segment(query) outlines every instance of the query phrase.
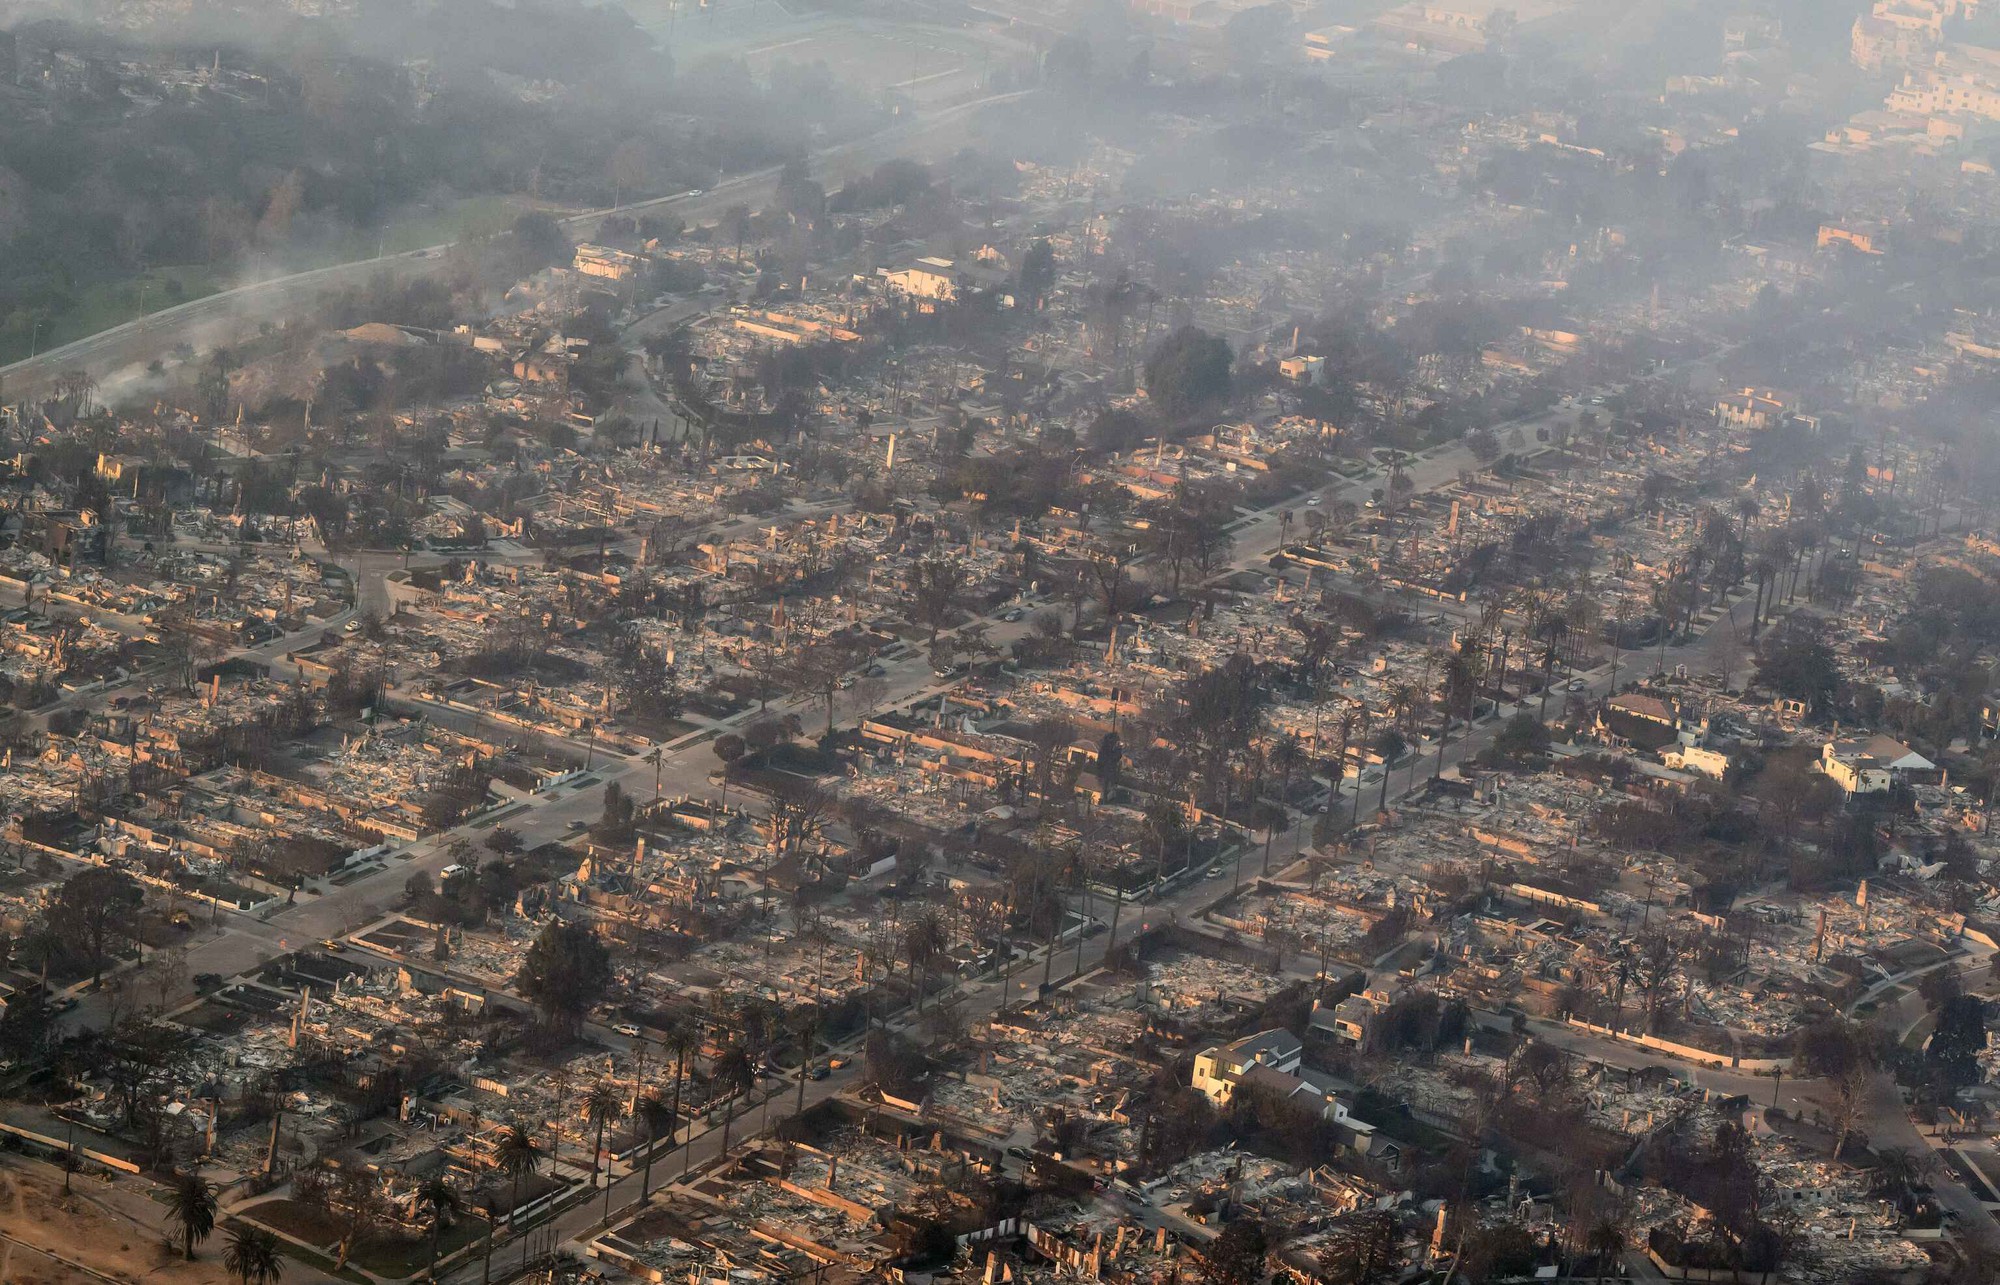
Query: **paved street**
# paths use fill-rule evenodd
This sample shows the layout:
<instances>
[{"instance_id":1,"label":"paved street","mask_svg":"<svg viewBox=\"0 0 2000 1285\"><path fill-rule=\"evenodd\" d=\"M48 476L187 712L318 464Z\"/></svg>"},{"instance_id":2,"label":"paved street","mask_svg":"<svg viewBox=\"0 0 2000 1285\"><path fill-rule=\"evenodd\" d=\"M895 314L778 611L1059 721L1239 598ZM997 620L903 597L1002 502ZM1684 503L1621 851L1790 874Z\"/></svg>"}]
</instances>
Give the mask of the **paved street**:
<instances>
[{"instance_id":1,"label":"paved street","mask_svg":"<svg viewBox=\"0 0 2000 1285\"><path fill-rule=\"evenodd\" d=\"M395 908L412 873L439 874L457 837L478 843L493 825L489 817L394 852L380 870L343 885L324 884L263 915L223 914L191 944L186 974L246 972L289 950L346 934ZM544 737L592 764L587 779L540 792L523 806L509 806L504 823L531 845L571 835L573 823L596 820L605 786L615 781L636 798L651 797L653 766L579 741ZM399 553L340 554L356 585L357 605L323 622L240 653L289 676L285 654L364 613L390 614L383 577L407 562ZM1749 608L1741 598L1715 614L1691 642L1666 648L1665 662L1697 674L1742 651ZM658 787L664 795L713 795L711 729L703 728L663 747ZM1193 919L1222 889L1194 873L1148 903L1127 905L1121 916L1121 938L1167 919ZM1282 508L1303 512L1309 496L1246 515L1235 529L1236 554L1224 574L1265 567L1277 546ZM1692 1082L1769 1102L1774 1088L1786 1109L1811 1112L1819 1086L1692 1068ZM887 666L883 707L898 707L942 687L921 648ZM1405 468L1418 492L1446 486L1475 464L1467 447L1453 444L1411 459ZM1641 1066L1663 1062L1657 1054L1540 1023L1537 1036L1618 1065ZM1922 1146L1893 1092L1885 1089L1873 1102L1864 1126L1877 1141ZM1441 762L1450 769L1485 749L1514 708L1508 705L1470 729L1454 728ZM1393 772L1387 793L1391 803L1426 784L1440 763L1434 744L1422 744ZM514 740L520 731L398 691L399 697L443 725ZM962 986L961 1011L974 1023L996 1011L1004 1000L997 977ZM551 1228L558 1243L591 1233L602 1213L599 1197L557 1216ZM1346 499L1358 505L1386 480L1379 468L1356 480L1334 482L1318 495L1323 504ZM657 1176L713 1159L720 1147L720 1129L704 1129ZM67 697L62 704L99 708L117 695L134 693L159 677L143 674L122 685ZM1970 1224L1993 1227L1964 1187L1941 1183L1941 1198ZM853 1085L862 1072L853 1064L805 1087L808 1105ZM1031 995L1043 972L1039 955L1016 965L1014 1003ZM1329 806L1352 808L1354 788L1371 810L1383 791L1379 778L1339 790ZM1009 624L990 617L982 622L995 644L1012 642L1031 628L1031 618ZM1584 698L1609 691L1614 673L1606 664L1578 678ZM794 698L774 702L771 713L798 713L809 725L820 715L816 701ZM637 1199L637 1174L621 1177L611 1191L614 1216ZM1653 668L1658 652L1627 656L1616 676L1628 682ZM1096 968L1109 943L1102 931L1081 946L1082 970ZM1078 951L1067 942L1056 953L1052 975L1060 983L1077 965ZM702 306L693 302L647 320L656 327L677 324ZM92 997L74 1015L76 1021L102 1020L105 1004ZM1460 605L1409 599L1412 610L1463 613ZM636 410L658 396L639 379L630 392ZM1580 408L1560 407L1520 423L1526 430ZM716 533L742 533L769 519L734 519ZM794 1103L795 1081L775 1106L781 1116ZM594 1028L594 1036L616 1047L623 1038ZM1262 851L1251 848L1240 859L1258 863ZM748 710L731 721L741 724L755 715ZM503 1249L496 1266L513 1262ZM458 1275L468 1281L476 1264Z\"/></svg>"}]
</instances>

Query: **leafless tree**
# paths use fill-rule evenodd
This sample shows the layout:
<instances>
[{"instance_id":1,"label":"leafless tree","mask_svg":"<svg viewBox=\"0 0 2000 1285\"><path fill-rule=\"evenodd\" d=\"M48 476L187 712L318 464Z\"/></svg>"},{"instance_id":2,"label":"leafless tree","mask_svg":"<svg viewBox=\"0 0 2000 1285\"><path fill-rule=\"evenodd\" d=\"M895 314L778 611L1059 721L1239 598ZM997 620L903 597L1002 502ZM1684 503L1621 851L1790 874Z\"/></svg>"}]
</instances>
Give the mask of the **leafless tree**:
<instances>
[{"instance_id":1,"label":"leafless tree","mask_svg":"<svg viewBox=\"0 0 2000 1285\"><path fill-rule=\"evenodd\" d=\"M1837 1161L1867 1104L1867 1097L1873 1078L1873 1068L1864 1062L1855 1062L1834 1078L1831 1083L1832 1095L1828 1104L1828 1116L1835 1135L1832 1154Z\"/></svg>"},{"instance_id":2,"label":"leafless tree","mask_svg":"<svg viewBox=\"0 0 2000 1285\"><path fill-rule=\"evenodd\" d=\"M959 608L970 581L970 569L963 559L944 552L936 552L919 559L914 567L912 585L913 602L919 618L929 629L929 643L935 644L939 633L948 625Z\"/></svg>"},{"instance_id":3,"label":"leafless tree","mask_svg":"<svg viewBox=\"0 0 2000 1285\"><path fill-rule=\"evenodd\" d=\"M774 860L802 855L807 845L818 836L836 800L836 796L820 785L783 783L773 791L768 816Z\"/></svg>"}]
</instances>

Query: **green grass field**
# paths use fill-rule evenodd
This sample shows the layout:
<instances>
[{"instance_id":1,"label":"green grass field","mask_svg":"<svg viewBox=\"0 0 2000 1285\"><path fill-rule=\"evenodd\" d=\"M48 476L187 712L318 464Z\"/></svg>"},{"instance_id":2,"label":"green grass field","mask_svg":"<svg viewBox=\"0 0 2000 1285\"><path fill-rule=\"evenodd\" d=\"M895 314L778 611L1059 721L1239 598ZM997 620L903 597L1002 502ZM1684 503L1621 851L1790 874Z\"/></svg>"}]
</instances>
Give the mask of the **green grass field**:
<instances>
[{"instance_id":1,"label":"green grass field","mask_svg":"<svg viewBox=\"0 0 2000 1285\"><path fill-rule=\"evenodd\" d=\"M150 269L139 275L87 285L79 292L75 306L42 322L38 336L30 318L17 314L10 325L0 325L0 365L12 363L178 304L207 296L229 286L233 273L228 267L170 266ZM432 208L410 210L377 235L359 231L304 258L295 265L302 270L423 248L501 231L533 206L511 197L481 196L458 199Z\"/></svg>"},{"instance_id":2,"label":"green grass field","mask_svg":"<svg viewBox=\"0 0 2000 1285\"><path fill-rule=\"evenodd\" d=\"M75 306L42 324L38 341L31 322L0 329L0 365L30 357L32 349L39 352L92 335L167 307L214 293L225 285L224 278L215 269L199 266L153 268L138 276L90 285L80 292Z\"/></svg>"}]
</instances>

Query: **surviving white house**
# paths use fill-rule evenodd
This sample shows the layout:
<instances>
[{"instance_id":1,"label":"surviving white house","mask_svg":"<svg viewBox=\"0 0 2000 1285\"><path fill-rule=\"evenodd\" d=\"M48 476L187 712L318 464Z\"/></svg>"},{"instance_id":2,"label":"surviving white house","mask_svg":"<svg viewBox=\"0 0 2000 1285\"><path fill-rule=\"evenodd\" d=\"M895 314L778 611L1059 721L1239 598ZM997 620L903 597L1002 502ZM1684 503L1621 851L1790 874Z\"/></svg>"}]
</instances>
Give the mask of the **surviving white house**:
<instances>
[{"instance_id":1,"label":"surviving white house","mask_svg":"<svg viewBox=\"0 0 2000 1285\"><path fill-rule=\"evenodd\" d=\"M1863 737L1833 739L1825 743L1817 768L1850 795L1876 793L1888 790L1896 780L1936 771L1936 764L1887 735L1877 734Z\"/></svg>"},{"instance_id":2,"label":"surviving white house","mask_svg":"<svg viewBox=\"0 0 2000 1285\"><path fill-rule=\"evenodd\" d=\"M1662 759L1666 767L1698 774L1716 780L1722 780L1728 766L1728 756L1720 751L1697 745L1678 745L1663 752Z\"/></svg>"},{"instance_id":3,"label":"surviving white house","mask_svg":"<svg viewBox=\"0 0 2000 1285\"><path fill-rule=\"evenodd\" d=\"M1376 1127L1350 1116L1331 1081L1302 1067L1303 1046L1299 1038L1284 1029L1272 1029L1226 1044L1203 1049L1195 1059L1190 1085L1220 1108L1228 1105L1240 1090L1248 1089L1315 1110L1322 1120L1342 1127L1355 1151L1368 1153Z\"/></svg>"},{"instance_id":4,"label":"surviving white house","mask_svg":"<svg viewBox=\"0 0 2000 1285\"><path fill-rule=\"evenodd\" d=\"M950 302L964 297L970 292L1002 290L1008 279L1004 271L978 262L962 263L938 257L920 257L902 266L877 268L877 273L890 293L920 300ZM1003 306L1009 302L1003 297Z\"/></svg>"}]
</instances>

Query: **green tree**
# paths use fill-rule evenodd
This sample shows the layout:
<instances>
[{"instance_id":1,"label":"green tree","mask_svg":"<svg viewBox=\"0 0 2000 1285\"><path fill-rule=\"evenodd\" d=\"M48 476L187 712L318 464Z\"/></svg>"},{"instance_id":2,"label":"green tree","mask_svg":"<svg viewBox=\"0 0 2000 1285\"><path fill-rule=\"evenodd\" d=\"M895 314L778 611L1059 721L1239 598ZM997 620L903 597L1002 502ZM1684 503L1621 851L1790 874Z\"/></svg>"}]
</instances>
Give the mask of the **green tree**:
<instances>
[{"instance_id":1,"label":"green tree","mask_svg":"<svg viewBox=\"0 0 2000 1285\"><path fill-rule=\"evenodd\" d=\"M826 197L823 186L811 177L808 169L803 161L795 159L785 164L774 192L774 203L800 222L810 224L818 221L824 212Z\"/></svg>"},{"instance_id":2,"label":"green tree","mask_svg":"<svg viewBox=\"0 0 2000 1285\"><path fill-rule=\"evenodd\" d=\"M710 1076L716 1095L725 1097L722 1148L722 1155L729 1152L731 1127L736 1110L737 1098L746 1096L755 1082L755 1070L746 1050L741 1043L733 1042L717 1056L710 1069Z\"/></svg>"},{"instance_id":3,"label":"green tree","mask_svg":"<svg viewBox=\"0 0 2000 1285\"><path fill-rule=\"evenodd\" d=\"M574 257L574 245L552 216L538 211L521 215L515 221L512 228L512 239L522 267L528 273L553 265L567 265Z\"/></svg>"},{"instance_id":4,"label":"green tree","mask_svg":"<svg viewBox=\"0 0 2000 1285\"><path fill-rule=\"evenodd\" d=\"M1020 293L1030 308L1039 308L1047 298L1056 281L1057 269L1055 254L1048 239L1042 238L1035 241L1024 254L1018 275L1018 286Z\"/></svg>"},{"instance_id":5,"label":"green tree","mask_svg":"<svg viewBox=\"0 0 2000 1285\"><path fill-rule=\"evenodd\" d=\"M1232 356L1226 341L1194 326L1185 326L1173 333L1148 357L1144 369L1145 390L1167 424L1181 424L1230 397Z\"/></svg>"},{"instance_id":6,"label":"green tree","mask_svg":"<svg viewBox=\"0 0 2000 1285\"><path fill-rule=\"evenodd\" d=\"M592 1177L596 1180L601 1167L605 1192L605 1215L608 1221L610 1213L610 1157L605 1153L604 1138L608 1125L620 1117L624 1109L624 1094L611 1080L599 1080L585 1098L585 1117L595 1129Z\"/></svg>"},{"instance_id":7,"label":"green tree","mask_svg":"<svg viewBox=\"0 0 2000 1285\"><path fill-rule=\"evenodd\" d=\"M1985 1047L1986 1031L1983 1001L1976 995L1954 995L1938 1006L1936 1026L1925 1052L1926 1067L1941 1091L1948 1093L1978 1082L1977 1053Z\"/></svg>"},{"instance_id":8,"label":"green tree","mask_svg":"<svg viewBox=\"0 0 2000 1285\"><path fill-rule=\"evenodd\" d=\"M545 1026L574 1039L585 1017L607 990L612 974L609 952L593 927L584 923L569 924L558 921L547 925L528 950L517 983L522 994L535 1004Z\"/></svg>"},{"instance_id":9,"label":"green tree","mask_svg":"<svg viewBox=\"0 0 2000 1285\"><path fill-rule=\"evenodd\" d=\"M1824 640L1800 630L1794 630L1772 640L1760 658L1753 679L1759 687L1803 702L1812 713L1825 709L1833 700L1841 681L1833 650Z\"/></svg>"},{"instance_id":10,"label":"green tree","mask_svg":"<svg viewBox=\"0 0 2000 1285\"><path fill-rule=\"evenodd\" d=\"M922 1014L925 998L925 979L931 966L944 952L950 943L943 917L934 909L926 907L911 916L903 928L902 949L908 964L918 1013Z\"/></svg>"},{"instance_id":11,"label":"green tree","mask_svg":"<svg viewBox=\"0 0 2000 1285\"><path fill-rule=\"evenodd\" d=\"M1627 1230L1617 1218L1606 1216L1597 1220L1590 1229L1586 1241L1586 1247L1595 1260L1596 1278L1601 1282L1607 1274L1607 1268L1616 1268L1627 1244Z\"/></svg>"},{"instance_id":12,"label":"green tree","mask_svg":"<svg viewBox=\"0 0 2000 1285\"><path fill-rule=\"evenodd\" d=\"M268 1231L243 1223L233 1226L224 1254L224 1268L242 1285L272 1285L282 1277L283 1261L276 1237Z\"/></svg>"},{"instance_id":13,"label":"green tree","mask_svg":"<svg viewBox=\"0 0 2000 1285\"><path fill-rule=\"evenodd\" d=\"M645 1203L650 1193L650 1176L654 1161L657 1141L663 1133L670 1137L677 1123L676 1114L655 1090L647 1090L638 1100L637 1118L644 1124L646 1141L642 1165L641 1205Z\"/></svg>"},{"instance_id":14,"label":"green tree","mask_svg":"<svg viewBox=\"0 0 2000 1285\"><path fill-rule=\"evenodd\" d=\"M1539 760L1547 753L1551 740L1548 730L1533 714L1523 711L1512 716L1497 735L1492 747L1493 754L1500 761L1518 763Z\"/></svg>"},{"instance_id":15,"label":"green tree","mask_svg":"<svg viewBox=\"0 0 2000 1285\"><path fill-rule=\"evenodd\" d=\"M674 1055L674 1081L669 1123L670 1135L679 1128L684 1087L687 1081L690 1061L699 1051L703 1043L702 1030L690 1021L676 1019L670 1024L662 1036L662 1048Z\"/></svg>"},{"instance_id":16,"label":"green tree","mask_svg":"<svg viewBox=\"0 0 2000 1285\"><path fill-rule=\"evenodd\" d=\"M520 1206L520 1188L525 1178L535 1173L539 1164L541 1153L531 1129L523 1122L517 1120L508 1126L496 1149L495 1159L501 1171L510 1178L510 1196L506 1214L510 1227ZM489 1224L486 1251L487 1279L490 1279L490 1258L500 1219L496 1211Z\"/></svg>"},{"instance_id":17,"label":"green tree","mask_svg":"<svg viewBox=\"0 0 2000 1285\"><path fill-rule=\"evenodd\" d=\"M197 1172L187 1171L177 1175L168 1199L168 1221L178 1228L185 1258L190 1261L195 1258L195 1246L213 1234L218 1210L218 1202L213 1186Z\"/></svg>"}]
</instances>

